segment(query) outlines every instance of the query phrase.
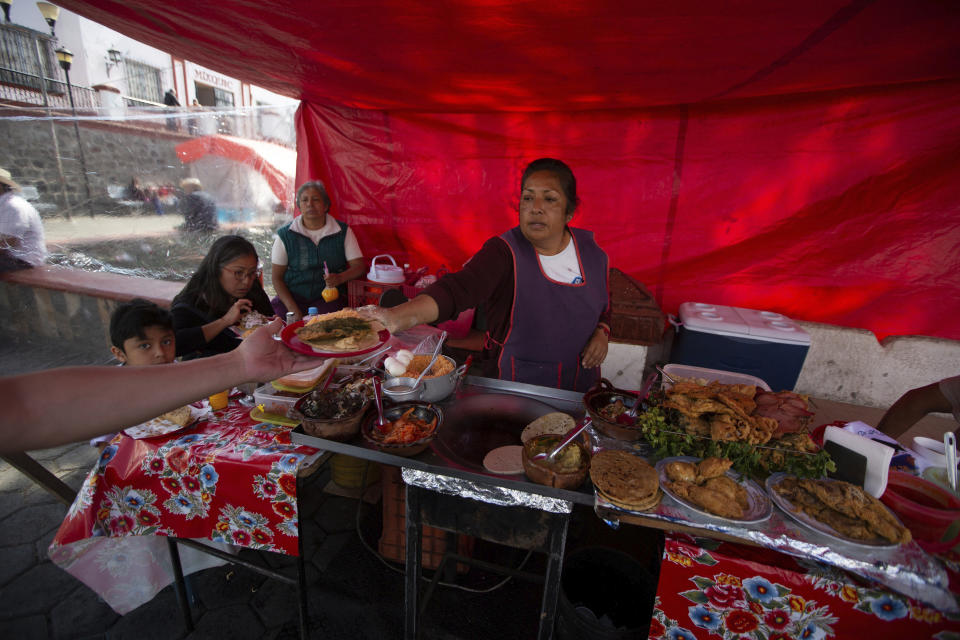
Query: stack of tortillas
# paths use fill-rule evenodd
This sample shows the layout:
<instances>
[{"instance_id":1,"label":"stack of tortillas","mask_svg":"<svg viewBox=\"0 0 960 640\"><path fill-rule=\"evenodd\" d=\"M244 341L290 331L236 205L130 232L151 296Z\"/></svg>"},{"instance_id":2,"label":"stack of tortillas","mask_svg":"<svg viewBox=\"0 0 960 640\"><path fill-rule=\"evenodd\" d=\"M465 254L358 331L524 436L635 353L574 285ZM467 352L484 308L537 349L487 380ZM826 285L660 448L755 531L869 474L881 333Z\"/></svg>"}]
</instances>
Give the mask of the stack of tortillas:
<instances>
[{"instance_id":1,"label":"stack of tortillas","mask_svg":"<svg viewBox=\"0 0 960 640\"><path fill-rule=\"evenodd\" d=\"M542 435L565 435L577 425L573 417L565 413L559 412L552 412L538 418L529 424L521 433L521 441L525 444L533 438Z\"/></svg>"},{"instance_id":2,"label":"stack of tortillas","mask_svg":"<svg viewBox=\"0 0 960 640\"><path fill-rule=\"evenodd\" d=\"M656 507L662 498L657 471L643 459L624 450L604 450L594 455L591 460L590 476L598 495L611 504L632 511L647 511Z\"/></svg>"}]
</instances>

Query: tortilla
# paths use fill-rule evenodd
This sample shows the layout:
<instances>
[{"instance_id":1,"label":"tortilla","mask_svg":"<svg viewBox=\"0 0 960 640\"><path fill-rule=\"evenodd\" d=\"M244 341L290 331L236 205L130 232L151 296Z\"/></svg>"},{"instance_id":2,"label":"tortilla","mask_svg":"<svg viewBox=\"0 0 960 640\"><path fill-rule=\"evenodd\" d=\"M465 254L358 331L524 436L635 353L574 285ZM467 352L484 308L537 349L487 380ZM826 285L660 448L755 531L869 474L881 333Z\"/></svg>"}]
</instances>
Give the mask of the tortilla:
<instances>
[{"instance_id":1,"label":"tortilla","mask_svg":"<svg viewBox=\"0 0 960 640\"><path fill-rule=\"evenodd\" d=\"M565 413L559 412L552 412L539 417L529 424L521 433L521 441L525 444L532 439L541 435L565 435L577 425L573 417Z\"/></svg>"},{"instance_id":2,"label":"tortilla","mask_svg":"<svg viewBox=\"0 0 960 640\"><path fill-rule=\"evenodd\" d=\"M381 323L363 317L352 309L345 309L340 311L319 315L312 318L295 332L298 338L318 352L349 352L363 350L379 343L379 332L384 328Z\"/></svg>"},{"instance_id":3,"label":"tortilla","mask_svg":"<svg viewBox=\"0 0 960 640\"><path fill-rule=\"evenodd\" d=\"M591 460L590 477L596 489L603 497L617 506L637 510L652 507L652 500L659 500L659 479L657 471L643 459L624 450L605 450L593 456Z\"/></svg>"},{"instance_id":4,"label":"tortilla","mask_svg":"<svg viewBox=\"0 0 960 640\"><path fill-rule=\"evenodd\" d=\"M522 454L523 447L519 445L507 445L492 450L485 455L483 462L483 467L492 473L500 475L510 475L524 473Z\"/></svg>"},{"instance_id":5,"label":"tortilla","mask_svg":"<svg viewBox=\"0 0 960 640\"><path fill-rule=\"evenodd\" d=\"M193 420L193 415L189 406L185 406L163 414L158 418L169 421L182 427L190 424Z\"/></svg>"}]
</instances>

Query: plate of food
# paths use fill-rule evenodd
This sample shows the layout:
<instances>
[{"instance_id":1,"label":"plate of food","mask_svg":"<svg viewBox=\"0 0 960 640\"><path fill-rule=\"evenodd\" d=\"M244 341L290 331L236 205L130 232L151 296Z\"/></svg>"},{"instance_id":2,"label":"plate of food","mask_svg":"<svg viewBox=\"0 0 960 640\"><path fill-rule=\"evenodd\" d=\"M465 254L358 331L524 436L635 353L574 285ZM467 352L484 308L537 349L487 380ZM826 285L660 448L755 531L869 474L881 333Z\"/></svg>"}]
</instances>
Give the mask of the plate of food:
<instances>
[{"instance_id":1,"label":"plate of food","mask_svg":"<svg viewBox=\"0 0 960 640\"><path fill-rule=\"evenodd\" d=\"M264 315L253 309L242 315L240 319L236 324L232 326L233 331L238 334L241 338L246 338L258 328L269 323L273 318Z\"/></svg>"},{"instance_id":2,"label":"plate of food","mask_svg":"<svg viewBox=\"0 0 960 640\"><path fill-rule=\"evenodd\" d=\"M767 493L775 504L795 521L834 540L867 548L892 548L911 541L911 533L885 505L858 486L840 480L799 478L793 475L779 472L769 476L766 482Z\"/></svg>"},{"instance_id":3,"label":"plate of food","mask_svg":"<svg viewBox=\"0 0 960 640\"><path fill-rule=\"evenodd\" d=\"M772 514L772 505L764 490L755 482L730 469L731 461L725 458L712 457L703 459L687 456L679 456L660 460L656 465L662 489L678 502L699 514L739 524L751 524L765 521Z\"/></svg>"},{"instance_id":4,"label":"plate of food","mask_svg":"<svg viewBox=\"0 0 960 640\"><path fill-rule=\"evenodd\" d=\"M350 357L368 353L382 346L390 339L390 333L379 322L365 318L351 308L313 317L307 322L300 321L287 325L281 332L281 339L289 348L300 353L321 357Z\"/></svg>"},{"instance_id":5,"label":"plate of food","mask_svg":"<svg viewBox=\"0 0 960 640\"><path fill-rule=\"evenodd\" d=\"M611 504L622 509L637 512L654 511L659 504L663 495L656 470L644 459L625 450L607 449L593 455L590 462L589 474L598 497Z\"/></svg>"},{"instance_id":6,"label":"plate of food","mask_svg":"<svg viewBox=\"0 0 960 640\"><path fill-rule=\"evenodd\" d=\"M188 405L161 415L153 419L126 429L123 432L130 437L136 439L150 438L169 434L190 426L198 420L204 411Z\"/></svg>"}]
</instances>

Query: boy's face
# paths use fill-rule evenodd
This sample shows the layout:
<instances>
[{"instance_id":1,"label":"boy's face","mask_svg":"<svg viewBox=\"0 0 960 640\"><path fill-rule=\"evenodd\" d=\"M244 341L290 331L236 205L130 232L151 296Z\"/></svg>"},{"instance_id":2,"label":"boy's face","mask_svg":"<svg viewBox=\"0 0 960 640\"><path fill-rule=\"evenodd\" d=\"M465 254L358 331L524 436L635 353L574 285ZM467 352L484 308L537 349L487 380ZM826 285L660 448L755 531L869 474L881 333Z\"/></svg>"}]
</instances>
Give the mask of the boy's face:
<instances>
[{"instance_id":1,"label":"boy's face","mask_svg":"<svg viewBox=\"0 0 960 640\"><path fill-rule=\"evenodd\" d=\"M124 341L122 350L116 347L111 347L111 351L118 360L130 366L137 366L172 363L175 358L175 334L171 329L161 326L150 326L144 328L144 337L131 337Z\"/></svg>"}]
</instances>

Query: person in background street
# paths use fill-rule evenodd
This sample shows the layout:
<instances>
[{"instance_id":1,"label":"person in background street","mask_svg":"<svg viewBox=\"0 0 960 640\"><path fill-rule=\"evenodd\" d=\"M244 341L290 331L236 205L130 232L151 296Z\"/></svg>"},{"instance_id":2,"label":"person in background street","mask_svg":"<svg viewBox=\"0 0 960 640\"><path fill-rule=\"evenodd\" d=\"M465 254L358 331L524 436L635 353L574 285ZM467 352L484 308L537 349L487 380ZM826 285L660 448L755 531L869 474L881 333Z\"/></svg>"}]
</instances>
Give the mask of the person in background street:
<instances>
[{"instance_id":1,"label":"person in background street","mask_svg":"<svg viewBox=\"0 0 960 640\"><path fill-rule=\"evenodd\" d=\"M0 271L8 271L34 267L43 264L47 256L44 231L39 213L26 199L19 195L20 188L8 170L0 168Z\"/></svg>"},{"instance_id":2,"label":"person in background street","mask_svg":"<svg viewBox=\"0 0 960 640\"><path fill-rule=\"evenodd\" d=\"M272 317L273 311L269 299L263 288L256 248L245 238L234 235L219 237L213 244L197 270L173 301L171 308L176 336L176 355L189 359L209 356L234 350L242 341L239 334L231 328L240 322L244 315L254 310L266 317Z\"/></svg>"},{"instance_id":3,"label":"person in background street","mask_svg":"<svg viewBox=\"0 0 960 640\"><path fill-rule=\"evenodd\" d=\"M196 178L188 178L181 181L180 185L185 195L179 200L179 208L185 219L184 228L189 231L212 231L218 229L217 210L215 201L207 192L203 191L202 183Z\"/></svg>"},{"instance_id":4,"label":"person in background street","mask_svg":"<svg viewBox=\"0 0 960 640\"><path fill-rule=\"evenodd\" d=\"M293 312L295 321L300 321L310 306L317 307L320 313L334 312L345 307L347 300L347 282L363 276L365 268L362 252L352 229L329 214L331 201L321 180L302 183L297 192L296 205L301 214L290 223L278 229L271 256L272 281L278 295L271 302L277 315L284 318L287 311ZM322 294L326 288L337 288L337 298L329 300ZM327 276L324 272L324 264L329 271Z\"/></svg>"},{"instance_id":5,"label":"person in background street","mask_svg":"<svg viewBox=\"0 0 960 640\"><path fill-rule=\"evenodd\" d=\"M170 88L166 92L164 96L164 104L168 107L179 107L181 106L174 89ZM179 130L178 122L176 118L167 118L166 124L167 129L174 131Z\"/></svg>"},{"instance_id":6,"label":"person in background street","mask_svg":"<svg viewBox=\"0 0 960 640\"><path fill-rule=\"evenodd\" d=\"M910 390L900 397L887 411L881 419L877 427L878 430L893 438L898 438L912 426L928 414L933 412L952 413L955 419L960 424L960 376L955 376L925 386Z\"/></svg>"},{"instance_id":7,"label":"person in background street","mask_svg":"<svg viewBox=\"0 0 960 640\"><path fill-rule=\"evenodd\" d=\"M199 129L198 120L192 116L188 121L188 132L192 135L199 135ZM198 111L202 110L202 107L197 100L198 99L193 99L190 106L190 111Z\"/></svg>"}]
</instances>

